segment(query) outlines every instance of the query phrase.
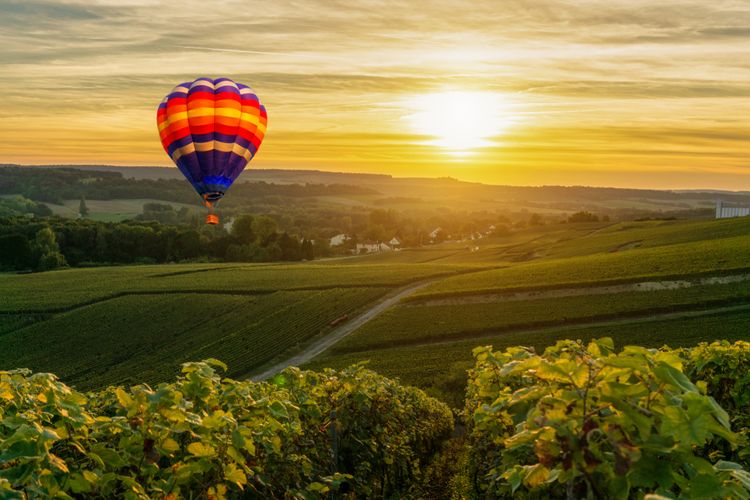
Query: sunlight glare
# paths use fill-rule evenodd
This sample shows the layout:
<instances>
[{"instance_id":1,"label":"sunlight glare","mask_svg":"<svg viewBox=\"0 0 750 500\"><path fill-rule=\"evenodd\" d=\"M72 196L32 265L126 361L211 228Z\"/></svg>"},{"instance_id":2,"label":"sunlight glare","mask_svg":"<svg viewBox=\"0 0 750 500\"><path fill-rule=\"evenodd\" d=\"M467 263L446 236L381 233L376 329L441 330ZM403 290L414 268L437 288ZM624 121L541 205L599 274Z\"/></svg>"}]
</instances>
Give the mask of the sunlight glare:
<instances>
[{"instance_id":1,"label":"sunlight glare","mask_svg":"<svg viewBox=\"0 0 750 500\"><path fill-rule=\"evenodd\" d=\"M495 145L491 138L502 134L513 122L509 101L501 94L489 92L471 91L447 91L416 96L409 100L408 106L415 111L407 117L416 133L435 137L427 143L445 149L447 153L456 156L465 156L473 153L474 149Z\"/></svg>"}]
</instances>

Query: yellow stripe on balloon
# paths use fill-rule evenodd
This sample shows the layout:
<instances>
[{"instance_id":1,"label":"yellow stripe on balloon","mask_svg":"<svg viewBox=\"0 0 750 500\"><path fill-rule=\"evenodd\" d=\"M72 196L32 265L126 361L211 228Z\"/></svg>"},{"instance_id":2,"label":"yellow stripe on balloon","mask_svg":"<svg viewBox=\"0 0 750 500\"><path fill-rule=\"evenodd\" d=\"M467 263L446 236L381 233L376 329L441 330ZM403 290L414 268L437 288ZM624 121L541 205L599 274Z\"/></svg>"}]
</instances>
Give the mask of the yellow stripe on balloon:
<instances>
[{"instance_id":1,"label":"yellow stripe on balloon","mask_svg":"<svg viewBox=\"0 0 750 500\"><path fill-rule=\"evenodd\" d=\"M195 152L208 152L212 151L227 152L232 152L244 157L249 160L252 154L252 152L236 143L228 143L216 140L194 143L190 143L182 147L176 149L172 154L172 159L176 161L183 156Z\"/></svg>"},{"instance_id":2,"label":"yellow stripe on balloon","mask_svg":"<svg viewBox=\"0 0 750 500\"><path fill-rule=\"evenodd\" d=\"M227 117L238 118L241 116L241 112L239 109L235 109L226 107L215 108L211 107L200 107L198 108L188 109L188 116L191 117L214 116L222 116Z\"/></svg>"},{"instance_id":3,"label":"yellow stripe on balloon","mask_svg":"<svg viewBox=\"0 0 750 500\"><path fill-rule=\"evenodd\" d=\"M174 122L188 119L188 112L186 111L182 111L180 112L172 113L168 113L165 115L167 119L166 121L169 122Z\"/></svg>"}]
</instances>

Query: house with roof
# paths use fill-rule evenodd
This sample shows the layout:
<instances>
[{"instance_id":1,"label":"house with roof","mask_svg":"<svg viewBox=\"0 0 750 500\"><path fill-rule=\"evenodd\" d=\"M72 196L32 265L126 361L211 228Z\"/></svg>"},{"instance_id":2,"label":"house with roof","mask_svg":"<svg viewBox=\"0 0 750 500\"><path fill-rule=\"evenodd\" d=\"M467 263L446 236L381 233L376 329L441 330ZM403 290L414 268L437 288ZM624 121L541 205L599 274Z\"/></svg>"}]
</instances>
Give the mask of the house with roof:
<instances>
[{"instance_id":1,"label":"house with roof","mask_svg":"<svg viewBox=\"0 0 750 500\"><path fill-rule=\"evenodd\" d=\"M357 243L355 252L358 254L367 253L373 253L393 251L391 247L384 243Z\"/></svg>"}]
</instances>

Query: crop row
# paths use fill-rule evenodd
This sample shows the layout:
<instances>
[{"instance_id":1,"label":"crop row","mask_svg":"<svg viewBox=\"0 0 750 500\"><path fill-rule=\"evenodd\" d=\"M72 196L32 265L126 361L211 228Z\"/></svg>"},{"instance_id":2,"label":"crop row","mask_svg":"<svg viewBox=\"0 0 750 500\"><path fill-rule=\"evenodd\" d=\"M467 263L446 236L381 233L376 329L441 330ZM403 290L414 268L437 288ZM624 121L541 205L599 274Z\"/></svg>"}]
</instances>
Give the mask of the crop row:
<instances>
[{"instance_id":1,"label":"crop row","mask_svg":"<svg viewBox=\"0 0 750 500\"><path fill-rule=\"evenodd\" d=\"M439 305L403 305L392 308L363 326L334 347L334 352L345 352L400 345L435 342L488 335L494 333L544 326L550 326L643 315L729 304L746 303L750 296L750 281L726 284L697 286L668 290L627 292L614 294L587 295L525 300L510 300L487 303L462 303L459 298L453 304Z\"/></svg>"},{"instance_id":2,"label":"crop row","mask_svg":"<svg viewBox=\"0 0 750 500\"><path fill-rule=\"evenodd\" d=\"M179 265L142 266L72 269L25 275L0 274L0 312L47 311L53 312L127 293L208 291L253 293L283 290L371 286L394 287L431 276L448 275L460 270L460 266L419 265L409 264L390 265L378 264L353 266L326 264L260 265Z\"/></svg>"},{"instance_id":3,"label":"crop row","mask_svg":"<svg viewBox=\"0 0 750 500\"><path fill-rule=\"evenodd\" d=\"M653 248L636 249L622 252L599 254L526 263L504 268L446 278L425 288L411 298L415 300L430 296L443 296L565 286L588 286L605 282L624 282L658 278L738 271L747 269L750 255L750 236L737 237L671 245Z\"/></svg>"},{"instance_id":4,"label":"crop row","mask_svg":"<svg viewBox=\"0 0 750 500\"><path fill-rule=\"evenodd\" d=\"M246 373L289 348L318 334L332 320L361 306L387 291L381 288L348 288L317 291L284 291L260 296L175 294L121 297L57 315L46 321L0 336L0 369L25 367L38 371L53 371L68 382L85 389L116 383L143 380L153 382L169 378L179 371L180 364L199 355L218 356L238 362L233 373Z\"/></svg>"},{"instance_id":5,"label":"crop row","mask_svg":"<svg viewBox=\"0 0 750 500\"><path fill-rule=\"evenodd\" d=\"M659 347L666 345L673 347L686 347L719 339L734 340L750 340L750 315L745 310L725 313L664 320L639 320L596 326L577 326L518 332L508 332L492 336L434 344L395 347L348 353L324 353L306 366L312 369L327 367L341 368L359 362L368 361L368 367L390 377L396 377L406 384L417 386L455 406L459 406L463 398L466 377L465 372L471 365L471 350L478 345L492 345L496 350L518 345L530 346L540 351L562 339L579 339L587 341L604 336L612 337L618 345L638 344L647 347Z\"/></svg>"}]
</instances>

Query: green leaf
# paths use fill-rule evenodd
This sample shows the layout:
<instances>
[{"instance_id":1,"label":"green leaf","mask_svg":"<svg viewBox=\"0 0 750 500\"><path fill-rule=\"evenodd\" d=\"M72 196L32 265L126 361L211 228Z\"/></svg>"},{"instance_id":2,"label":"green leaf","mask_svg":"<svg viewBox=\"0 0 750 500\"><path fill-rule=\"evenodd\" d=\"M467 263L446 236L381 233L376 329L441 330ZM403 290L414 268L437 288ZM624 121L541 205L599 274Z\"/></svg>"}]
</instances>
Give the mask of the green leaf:
<instances>
[{"instance_id":1,"label":"green leaf","mask_svg":"<svg viewBox=\"0 0 750 500\"><path fill-rule=\"evenodd\" d=\"M542 484L546 482L548 478L549 474L549 470L541 464L535 464L537 465L530 466L526 468L526 472L524 478L524 482L528 487L533 488Z\"/></svg>"},{"instance_id":2,"label":"green leaf","mask_svg":"<svg viewBox=\"0 0 750 500\"><path fill-rule=\"evenodd\" d=\"M162 449L170 453L174 452L180 449L179 445L174 439L170 438L166 438L161 444Z\"/></svg>"},{"instance_id":3,"label":"green leaf","mask_svg":"<svg viewBox=\"0 0 750 500\"><path fill-rule=\"evenodd\" d=\"M133 405L133 401L132 397L125 392L122 388L118 387L115 390L116 397L120 405L126 409L130 409Z\"/></svg>"},{"instance_id":4,"label":"green leaf","mask_svg":"<svg viewBox=\"0 0 750 500\"><path fill-rule=\"evenodd\" d=\"M655 375L661 380L681 389L686 392L693 392L697 393L699 392L695 385L691 382L683 372L661 360L655 365L653 370Z\"/></svg>"},{"instance_id":5,"label":"green leaf","mask_svg":"<svg viewBox=\"0 0 750 500\"><path fill-rule=\"evenodd\" d=\"M209 365L221 368L225 373L228 369L227 365L219 360L218 360L214 358L210 358L203 361Z\"/></svg>"},{"instance_id":6,"label":"green leaf","mask_svg":"<svg viewBox=\"0 0 750 500\"><path fill-rule=\"evenodd\" d=\"M214 448L210 445L199 442L193 442L187 446L187 451L193 455L199 457L211 457L215 456L216 452Z\"/></svg>"},{"instance_id":7,"label":"green leaf","mask_svg":"<svg viewBox=\"0 0 750 500\"><path fill-rule=\"evenodd\" d=\"M326 493L328 492L330 488L326 485L318 482L313 482L308 485L306 489L309 491L321 493Z\"/></svg>"},{"instance_id":8,"label":"green leaf","mask_svg":"<svg viewBox=\"0 0 750 500\"><path fill-rule=\"evenodd\" d=\"M68 480L72 491L77 494L90 492L93 490L93 486L92 482L87 479L81 473L75 472L69 476Z\"/></svg>"},{"instance_id":9,"label":"green leaf","mask_svg":"<svg viewBox=\"0 0 750 500\"><path fill-rule=\"evenodd\" d=\"M721 489L722 483L715 474L698 474L690 480L690 496L694 498L713 498L716 492Z\"/></svg>"},{"instance_id":10,"label":"green leaf","mask_svg":"<svg viewBox=\"0 0 750 500\"><path fill-rule=\"evenodd\" d=\"M244 472L238 468L235 464L230 464L224 467L224 476L226 480L236 484L242 489L243 486L247 484L247 478Z\"/></svg>"}]
</instances>

